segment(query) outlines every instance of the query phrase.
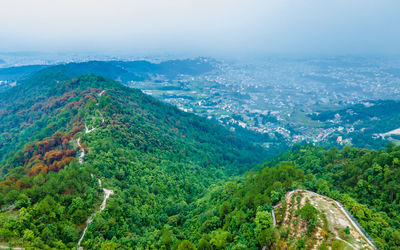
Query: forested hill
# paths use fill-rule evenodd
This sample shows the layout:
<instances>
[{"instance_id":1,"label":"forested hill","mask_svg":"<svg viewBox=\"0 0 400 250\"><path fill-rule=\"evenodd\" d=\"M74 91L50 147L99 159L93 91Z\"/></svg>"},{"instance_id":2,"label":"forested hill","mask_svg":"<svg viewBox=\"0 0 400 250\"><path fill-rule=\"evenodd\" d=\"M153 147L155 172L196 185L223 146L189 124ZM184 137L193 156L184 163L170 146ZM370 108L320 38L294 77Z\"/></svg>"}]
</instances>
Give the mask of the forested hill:
<instances>
[{"instance_id":1,"label":"forested hill","mask_svg":"<svg viewBox=\"0 0 400 250\"><path fill-rule=\"evenodd\" d=\"M400 249L400 186L398 182L400 178L400 148L393 145L379 151L354 148L346 146L341 150L334 148L329 149L308 145L295 147L272 162L265 162L258 173L250 173L243 178L225 183L212 189L206 196L197 202L197 206L189 214L190 222L183 225L186 238L195 244L198 249L260 249L264 247L271 249L358 249L353 246L361 242L354 235L354 229L349 229L331 209L329 203L321 202L317 206L315 198L307 198L296 195L291 199L284 199L289 191L297 189L310 190L334 199L342 203L374 241L377 249ZM275 209L277 226L274 226L271 210L275 207L280 207ZM322 214L323 209L327 209L328 216Z\"/></svg>"},{"instance_id":2,"label":"forested hill","mask_svg":"<svg viewBox=\"0 0 400 250\"><path fill-rule=\"evenodd\" d=\"M44 65L28 65L26 66L20 66L4 68L0 68L0 81L16 81L20 79L28 76L33 73L38 71L48 66Z\"/></svg>"},{"instance_id":3,"label":"forested hill","mask_svg":"<svg viewBox=\"0 0 400 250\"><path fill-rule=\"evenodd\" d=\"M98 206L103 194L97 184L96 178L103 179L103 185L114 190L105 210L95 216L81 244L90 248L99 247L113 239L128 247L157 245L164 230L171 223L183 224L186 220L185 214L190 210L194 201L204 194L205 189L231 175L243 172L264 158L265 153L262 149L237 139L235 135L218 125L200 117L178 110L138 91L98 75L85 75L72 79L66 74L46 69L30 78L23 83L0 94L0 166L1 170L0 197L0 228L1 240L13 245L35 246L42 249L48 247L58 248L75 247L88 215ZM80 151L77 142L78 137L86 153L81 166L77 161Z\"/></svg>"},{"instance_id":4,"label":"forested hill","mask_svg":"<svg viewBox=\"0 0 400 250\"><path fill-rule=\"evenodd\" d=\"M15 81L22 80L40 71L49 73L52 72L61 72L71 77L75 77L86 74L100 74L114 80L119 80L123 82L128 81L142 81L154 76L163 76L172 79L182 74L185 75L199 75L210 71L214 68L212 60L198 58L196 59L174 60L163 61L159 63L155 63L143 60L135 61L92 61L76 63L66 63L53 66L45 65L34 65L20 66L5 68L0 68L0 81Z\"/></svg>"},{"instance_id":5,"label":"forested hill","mask_svg":"<svg viewBox=\"0 0 400 250\"><path fill-rule=\"evenodd\" d=\"M200 59L171 60L158 63L154 63L147 61L93 61L78 63L61 64L53 67L47 68L48 71L53 72L62 72L72 77L90 73L96 74L100 74L106 77L124 82L129 81L139 81L146 80L153 76L164 76L169 79L173 79L179 75L199 75L211 71L213 68L211 61L199 58Z\"/></svg>"}]
</instances>

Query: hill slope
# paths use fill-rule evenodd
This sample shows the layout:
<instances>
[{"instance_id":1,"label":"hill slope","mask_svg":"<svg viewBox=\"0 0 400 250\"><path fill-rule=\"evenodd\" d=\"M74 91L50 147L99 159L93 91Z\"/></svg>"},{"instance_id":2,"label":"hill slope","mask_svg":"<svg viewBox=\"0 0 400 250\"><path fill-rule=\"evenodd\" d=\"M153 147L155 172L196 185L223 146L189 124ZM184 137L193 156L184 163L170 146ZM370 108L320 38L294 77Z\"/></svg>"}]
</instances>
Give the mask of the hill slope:
<instances>
[{"instance_id":1,"label":"hill slope","mask_svg":"<svg viewBox=\"0 0 400 250\"><path fill-rule=\"evenodd\" d=\"M173 60L164 61L159 63L154 63L147 61L92 61L76 63L66 63L53 66L45 65L30 65L5 68L0 68L0 81L6 81L10 82L15 81L22 80L40 71L50 73L61 72L71 77L75 77L86 74L100 74L106 77L124 82L129 81L138 81L148 79L155 76L163 76L172 79L182 74L187 75L197 75L213 70L213 65L207 60L199 58L197 59Z\"/></svg>"},{"instance_id":2,"label":"hill slope","mask_svg":"<svg viewBox=\"0 0 400 250\"><path fill-rule=\"evenodd\" d=\"M24 77L26 77L33 73L37 72L44 68L49 66L43 65L28 65L26 66L20 66L5 68L0 68L0 81L16 81Z\"/></svg>"},{"instance_id":3,"label":"hill slope","mask_svg":"<svg viewBox=\"0 0 400 250\"><path fill-rule=\"evenodd\" d=\"M261 171L249 174L211 189L207 195L197 201L196 206L188 216L191 220L183 226L186 238L202 249L260 249L264 246L268 249L349 249L349 245L361 247L367 241L359 236L353 227L349 227L349 234L344 231L350 223L338 209L338 205L332 199L338 201L345 206L366 232L373 238L375 246L379 249L399 249L400 245L400 194L400 187L396 182L400 175L400 147L391 147L378 152L364 149L345 147L340 151L334 148L328 150L312 146L305 146L281 155L277 160L261 165ZM314 191L321 195L313 198L306 193L293 196L286 202L286 194L295 189L304 189ZM275 211L277 226L274 226L271 210L278 205ZM345 221L340 225L339 217ZM308 197L310 206L306 206Z\"/></svg>"},{"instance_id":4,"label":"hill slope","mask_svg":"<svg viewBox=\"0 0 400 250\"><path fill-rule=\"evenodd\" d=\"M0 142L1 168L3 180L0 184L0 204L4 211L0 216L0 229L4 240L14 244L41 248L52 247L59 248L74 247L89 215L100 202L103 194L96 178L102 179L104 187L112 187L114 194L110 198L105 209L94 217L82 242L82 246L91 248L98 247L115 237L124 247L161 245L162 231L174 220L177 225L185 224L185 215L191 208L194 200L203 195L207 187L222 180L227 176L245 171L254 163L262 159L265 152L261 149L239 140L234 135L218 125L160 102L140 92L100 76L88 75L72 79L68 76L45 69L20 85L0 94ZM77 161L81 151L76 142L78 137L87 153L80 167ZM90 133L84 133L86 126L88 130L98 128Z\"/></svg>"}]
</instances>

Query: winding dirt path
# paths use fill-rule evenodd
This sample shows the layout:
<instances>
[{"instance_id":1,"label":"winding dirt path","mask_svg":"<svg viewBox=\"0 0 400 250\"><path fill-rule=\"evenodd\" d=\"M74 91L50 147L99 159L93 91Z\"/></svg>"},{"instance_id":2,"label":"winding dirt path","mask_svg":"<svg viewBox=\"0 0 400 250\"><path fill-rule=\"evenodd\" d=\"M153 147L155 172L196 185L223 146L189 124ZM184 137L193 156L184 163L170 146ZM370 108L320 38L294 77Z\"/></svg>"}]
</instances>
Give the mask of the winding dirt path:
<instances>
[{"instance_id":1,"label":"winding dirt path","mask_svg":"<svg viewBox=\"0 0 400 250\"><path fill-rule=\"evenodd\" d=\"M103 200L100 206L99 212L100 210L100 212L104 210L106 206L107 202L107 201L114 192L114 191L109 189L103 188L104 196L103 195ZM87 229L89 225L92 221L93 216L99 211L93 213L89 216L86 222L86 226L83 231L81 236L77 244L78 244L77 248L78 250L82 250L84 249L80 245L86 233ZM85 150L81 145L81 138L77 138L77 144L80 149L81 149L81 153L79 157L79 163L83 165L83 159L85 155ZM96 130L97 128L88 129L87 125L85 123L85 134L86 134L90 133ZM102 184L101 179L98 178L98 182L100 187L102 187ZM103 114L99 111L100 114L102 118L102 122L104 123L104 119ZM104 90L97 96L101 96L104 94L105 90ZM92 178L93 177L95 175L91 174Z\"/></svg>"},{"instance_id":2,"label":"winding dirt path","mask_svg":"<svg viewBox=\"0 0 400 250\"><path fill-rule=\"evenodd\" d=\"M102 203L101 203L99 211L103 211L106 207L107 201L112 194L114 194L114 191L109 189L103 188L103 190L104 194ZM86 222L86 226L77 244L78 244L77 249L81 250L82 249L84 248L80 246L81 242L83 239L87 230L88 226L92 221L93 216L97 213L95 212L89 216ZM82 147L81 142L81 138L80 136L77 140L77 145L81 152L78 158L79 163L83 165L83 159L86 153L84 148ZM26 248L15 247L11 247L6 245L0 244L0 249L24 250ZM96 130L97 128L88 129L87 125L85 123L85 134L91 133L92 132ZM102 119L102 123L106 122L105 121L103 114L99 111L100 115ZM106 90L102 90L98 95L100 97L104 95L105 91ZM98 179L99 186L102 187L102 183L100 179ZM94 177L93 173L91 176ZM98 105L98 103L95 104Z\"/></svg>"},{"instance_id":3,"label":"winding dirt path","mask_svg":"<svg viewBox=\"0 0 400 250\"><path fill-rule=\"evenodd\" d=\"M23 250L26 248L14 247L8 247L10 246L0 244L0 249L8 249L19 250Z\"/></svg>"},{"instance_id":4,"label":"winding dirt path","mask_svg":"<svg viewBox=\"0 0 400 250\"><path fill-rule=\"evenodd\" d=\"M85 133L87 134L92 132L96 130L96 128L88 129L87 125L85 123Z\"/></svg>"},{"instance_id":5,"label":"winding dirt path","mask_svg":"<svg viewBox=\"0 0 400 250\"><path fill-rule=\"evenodd\" d=\"M102 123L106 122L105 121L103 114L99 111L100 115L102 119Z\"/></svg>"},{"instance_id":6,"label":"winding dirt path","mask_svg":"<svg viewBox=\"0 0 400 250\"><path fill-rule=\"evenodd\" d=\"M83 147L82 147L80 143L81 139L82 138L78 138L77 140L77 144L78 146L81 150L81 154L79 156L79 163L82 164L83 164L83 159L85 155L85 151Z\"/></svg>"},{"instance_id":7,"label":"winding dirt path","mask_svg":"<svg viewBox=\"0 0 400 250\"><path fill-rule=\"evenodd\" d=\"M106 206L107 202L107 201L112 194L114 194L114 191L109 189L103 188L104 195L102 203L100 206L100 212L104 210ZM86 226L78 242L78 249L80 250L84 248L80 246L80 245L84 237L87 230L88 226L92 221L93 216L97 213L95 211L94 213L90 215L86 222ZM98 179L99 185L101 187L102 187L102 183L100 179Z\"/></svg>"},{"instance_id":8,"label":"winding dirt path","mask_svg":"<svg viewBox=\"0 0 400 250\"><path fill-rule=\"evenodd\" d=\"M276 227L276 220L274 210L274 208L271 212L273 221L273 227Z\"/></svg>"}]
</instances>

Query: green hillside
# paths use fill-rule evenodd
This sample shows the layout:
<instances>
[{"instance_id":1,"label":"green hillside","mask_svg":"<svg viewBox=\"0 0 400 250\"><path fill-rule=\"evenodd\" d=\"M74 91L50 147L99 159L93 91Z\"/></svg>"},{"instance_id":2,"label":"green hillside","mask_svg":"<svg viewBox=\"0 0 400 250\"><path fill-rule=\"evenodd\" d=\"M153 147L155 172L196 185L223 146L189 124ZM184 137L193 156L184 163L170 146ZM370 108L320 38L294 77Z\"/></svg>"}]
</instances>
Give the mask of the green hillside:
<instances>
[{"instance_id":1,"label":"green hillside","mask_svg":"<svg viewBox=\"0 0 400 250\"><path fill-rule=\"evenodd\" d=\"M214 123L164 104L147 95L101 76L87 75L72 79L65 74L50 73L47 69L0 95L0 147L1 163L0 204L3 211L0 215L1 240L17 245L32 246L42 249L48 247L56 248L75 247L89 214L96 209L101 201L103 193L97 184L96 178L103 179L103 185L114 190L105 210L97 214L86 233L82 246L97 247L113 239L124 247L160 245L163 229L175 218L178 223L185 223L186 217L173 217L189 213L196 198L203 196L207 188L224 180L229 176L242 173L264 158L265 153L262 149L237 139L235 135ZM79 137L86 154L83 165L77 162L80 151L76 141ZM85 134L85 125L90 129L97 128L93 132Z\"/></svg>"},{"instance_id":2,"label":"green hillside","mask_svg":"<svg viewBox=\"0 0 400 250\"><path fill-rule=\"evenodd\" d=\"M398 182L400 175L400 167L399 163L400 147L390 147L385 150L377 151L345 147L340 151L334 148L328 149L312 146L305 146L283 154L275 161L262 164L261 171L248 174L242 177L213 188L206 196L196 202L196 206L187 217L192 218L181 227L186 234L184 238L190 240L200 249L259 249L265 246L270 249L346 249L347 243L337 237L350 241L350 235L342 229L335 227L310 204L303 198L304 206L295 205L303 197L293 197L290 204L285 201L285 194L298 188L313 191L341 202L350 212L362 227L373 239L378 249L400 249L400 186ZM277 203L281 207L289 207L286 221L291 224L274 228L271 211ZM281 224L285 215L284 210L275 208L276 220Z\"/></svg>"},{"instance_id":3,"label":"green hillside","mask_svg":"<svg viewBox=\"0 0 400 250\"><path fill-rule=\"evenodd\" d=\"M25 66L20 66L4 68L0 68L0 80L3 81L16 81L22 78L29 76L29 75L47 67L46 65L29 65ZM1 64L1 59L0 62Z\"/></svg>"}]
</instances>

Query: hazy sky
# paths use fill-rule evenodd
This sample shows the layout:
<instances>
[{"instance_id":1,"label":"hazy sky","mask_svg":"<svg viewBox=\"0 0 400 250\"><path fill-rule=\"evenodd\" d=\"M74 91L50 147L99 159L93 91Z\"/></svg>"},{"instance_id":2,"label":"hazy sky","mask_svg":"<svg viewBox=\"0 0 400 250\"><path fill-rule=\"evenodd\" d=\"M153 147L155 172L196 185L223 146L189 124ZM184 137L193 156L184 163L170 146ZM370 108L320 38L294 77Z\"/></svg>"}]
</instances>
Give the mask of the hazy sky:
<instances>
[{"instance_id":1,"label":"hazy sky","mask_svg":"<svg viewBox=\"0 0 400 250\"><path fill-rule=\"evenodd\" d=\"M245 53L297 53L304 54L318 53L333 54L377 54L381 53L400 54L400 0L284 0L280 1L258 0L0 0L0 52L11 51L52 51L131 52L141 51L164 52L186 52L201 55Z\"/></svg>"}]
</instances>

